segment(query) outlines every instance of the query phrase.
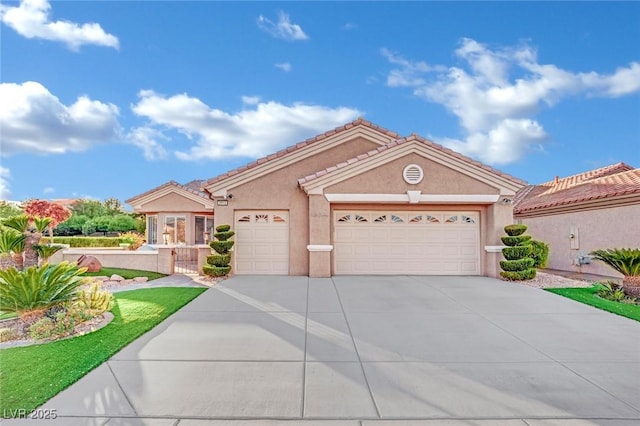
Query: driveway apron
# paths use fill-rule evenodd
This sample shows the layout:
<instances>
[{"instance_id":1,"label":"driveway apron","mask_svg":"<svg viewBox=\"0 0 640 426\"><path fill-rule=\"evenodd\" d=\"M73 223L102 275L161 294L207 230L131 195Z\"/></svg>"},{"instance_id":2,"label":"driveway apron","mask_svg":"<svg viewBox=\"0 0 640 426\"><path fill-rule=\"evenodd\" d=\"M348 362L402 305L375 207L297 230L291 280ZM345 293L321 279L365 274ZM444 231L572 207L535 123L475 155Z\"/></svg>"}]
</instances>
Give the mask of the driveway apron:
<instances>
[{"instance_id":1,"label":"driveway apron","mask_svg":"<svg viewBox=\"0 0 640 426\"><path fill-rule=\"evenodd\" d=\"M57 411L58 419L47 424L234 425L314 424L325 425L488 425L511 426L594 425L627 426L640 424L640 323L602 311L538 289L483 277L389 276L344 276L322 279L286 276L237 276L216 285L43 406Z\"/></svg>"}]
</instances>

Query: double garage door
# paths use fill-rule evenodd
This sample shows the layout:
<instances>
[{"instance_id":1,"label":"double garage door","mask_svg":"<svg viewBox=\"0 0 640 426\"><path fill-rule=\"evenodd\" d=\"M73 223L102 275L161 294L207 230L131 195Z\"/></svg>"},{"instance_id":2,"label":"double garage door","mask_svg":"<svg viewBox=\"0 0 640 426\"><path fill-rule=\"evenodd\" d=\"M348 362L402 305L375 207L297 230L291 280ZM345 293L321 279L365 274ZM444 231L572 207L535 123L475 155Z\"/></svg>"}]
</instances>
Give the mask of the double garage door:
<instances>
[{"instance_id":1,"label":"double garage door","mask_svg":"<svg viewBox=\"0 0 640 426\"><path fill-rule=\"evenodd\" d=\"M450 275L480 275L480 233L478 212L464 211L381 211L350 210L333 212L334 239L334 274L361 274ZM289 274L289 211L236 211L235 216L235 274Z\"/></svg>"},{"instance_id":2,"label":"double garage door","mask_svg":"<svg viewBox=\"0 0 640 426\"><path fill-rule=\"evenodd\" d=\"M394 274L417 275L480 275L479 224L479 212L407 211L334 211L334 274Z\"/></svg>"}]
</instances>

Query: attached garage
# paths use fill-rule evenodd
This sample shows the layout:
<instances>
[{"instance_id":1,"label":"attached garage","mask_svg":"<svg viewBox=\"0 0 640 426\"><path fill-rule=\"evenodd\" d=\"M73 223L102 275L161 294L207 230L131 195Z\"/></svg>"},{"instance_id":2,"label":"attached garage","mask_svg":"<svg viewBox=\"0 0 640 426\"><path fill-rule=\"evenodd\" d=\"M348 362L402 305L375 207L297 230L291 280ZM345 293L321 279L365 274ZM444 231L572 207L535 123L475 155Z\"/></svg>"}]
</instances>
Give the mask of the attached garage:
<instances>
[{"instance_id":1,"label":"attached garage","mask_svg":"<svg viewBox=\"0 0 640 426\"><path fill-rule=\"evenodd\" d=\"M288 275L289 271L289 211L235 211L235 239L236 243L234 247L235 269L236 274Z\"/></svg>"},{"instance_id":2,"label":"attached garage","mask_svg":"<svg viewBox=\"0 0 640 426\"><path fill-rule=\"evenodd\" d=\"M480 217L478 212L470 211L397 211L337 210L333 212L334 226L334 274L361 274L448 275L480 275Z\"/></svg>"}]
</instances>

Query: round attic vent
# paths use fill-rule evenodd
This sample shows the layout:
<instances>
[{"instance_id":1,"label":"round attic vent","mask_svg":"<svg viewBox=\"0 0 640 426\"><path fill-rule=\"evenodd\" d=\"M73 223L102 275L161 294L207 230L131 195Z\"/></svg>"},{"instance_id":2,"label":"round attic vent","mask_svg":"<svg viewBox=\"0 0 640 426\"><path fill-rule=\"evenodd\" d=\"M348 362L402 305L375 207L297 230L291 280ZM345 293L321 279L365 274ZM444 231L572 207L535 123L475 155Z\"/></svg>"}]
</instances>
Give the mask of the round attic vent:
<instances>
[{"instance_id":1,"label":"round attic vent","mask_svg":"<svg viewBox=\"0 0 640 426\"><path fill-rule=\"evenodd\" d=\"M423 171L421 167L415 164L410 164L405 167L403 171L403 177L405 181L410 184L417 184L422 181L424 176Z\"/></svg>"}]
</instances>

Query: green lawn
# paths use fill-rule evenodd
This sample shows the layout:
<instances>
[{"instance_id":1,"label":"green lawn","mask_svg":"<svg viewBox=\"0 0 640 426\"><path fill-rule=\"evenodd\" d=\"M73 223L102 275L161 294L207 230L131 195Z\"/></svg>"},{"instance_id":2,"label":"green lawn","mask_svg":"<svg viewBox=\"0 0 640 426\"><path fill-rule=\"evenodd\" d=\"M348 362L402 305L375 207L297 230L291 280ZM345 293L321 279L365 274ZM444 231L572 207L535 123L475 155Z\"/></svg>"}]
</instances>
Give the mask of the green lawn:
<instances>
[{"instance_id":1,"label":"green lawn","mask_svg":"<svg viewBox=\"0 0 640 426\"><path fill-rule=\"evenodd\" d=\"M546 290L551 292L574 300L600 309L609 312L629 318L640 322L640 305L635 305L616 302L600 298L595 293L599 290L597 286L586 288L551 288Z\"/></svg>"},{"instance_id":2,"label":"green lawn","mask_svg":"<svg viewBox=\"0 0 640 426\"><path fill-rule=\"evenodd\" d=\"M127 291L114 294L116 304L112 310L115 318L109 325L93 333L71 339L26 347L0 349L0 411L7 413L17 409L31 410L39 406L98 366L126 345L155 326L190 301L202 293L205 289L199 288L174 288L168 287Z\"/></svg>"},{"instance_id":3,"label":"green lawn","mask_svg":"<svg viewBox=\"0 0 640 426\"><path fill-rule=\"evenodd\" d=\"M140 277L144 276L148 277L149 281L160 278L164 277L167 275L155 272L138 270L118 268L112 268L104 267L98 272L85 272L84 276L106 276L110 277L111 275L116 274L121 276L126 279L130 279L136 277Z\"/></svg>"}]
</instances>

